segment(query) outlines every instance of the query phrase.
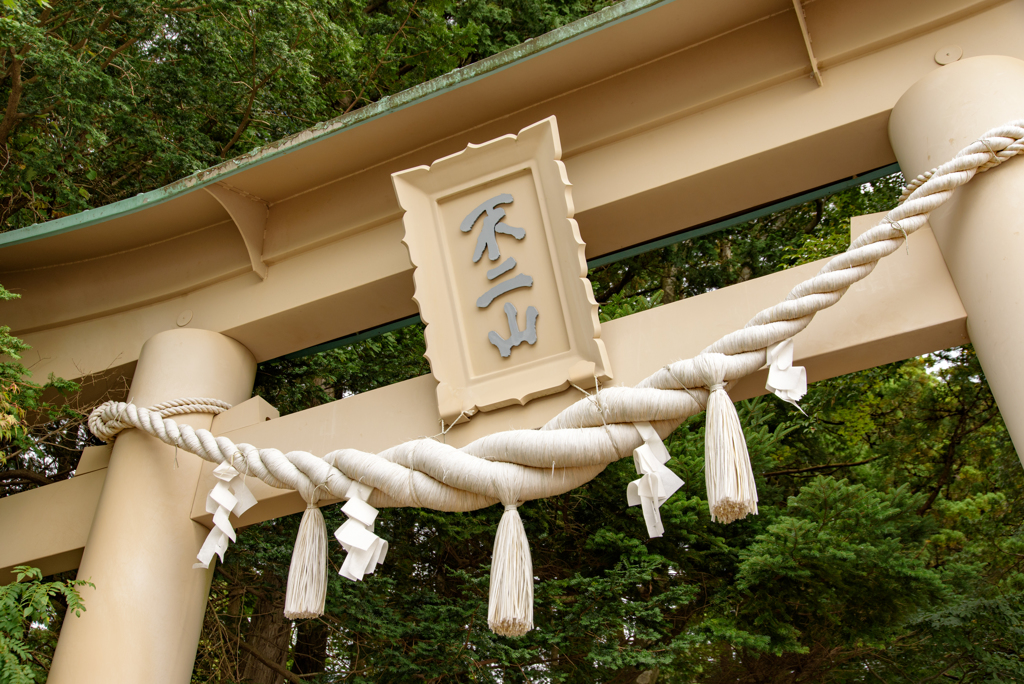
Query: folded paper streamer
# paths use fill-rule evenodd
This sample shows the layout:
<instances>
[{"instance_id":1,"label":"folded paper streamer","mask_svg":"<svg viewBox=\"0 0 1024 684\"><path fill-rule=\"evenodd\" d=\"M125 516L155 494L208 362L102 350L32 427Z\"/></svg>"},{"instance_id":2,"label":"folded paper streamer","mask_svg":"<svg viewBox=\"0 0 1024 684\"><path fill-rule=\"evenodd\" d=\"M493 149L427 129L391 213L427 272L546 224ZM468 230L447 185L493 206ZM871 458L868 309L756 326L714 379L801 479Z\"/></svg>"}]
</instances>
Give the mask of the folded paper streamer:
<instances>
[{"instance_id":1,"label":"folded paper streamer","mask_svg":"<svg viewBox=\"0 0 1024 684\"><path fill-rule=\"evenodd\" d=\"M665 533L660 514L660 506L685 483L664 465L670 458L669 452L655 429L647 422L638 422L633 424L645 442L634 450L634 462L637 473L643 477L630 483L627 488L627 499L629 506L641 506L650 538L660 537Z\"/></svg>"},{"instance_id":2,"label":"folded paper streamer","mask_svg":"<svg viewBox=\"0 0 1024 684\"><path fill-rule=\"evenodd\" d=\"M339 572L340 575L354 581L361 581L365 575L373 573L377 566L383 563L388 550L388 542L373 534L374 523L379 511L365 502L373 488L353 481L347 492L348 501L341 509L349 519L339 527L334 536L348 554Z\"/></svg>"},{"instance_id":3,"label":"folded paper streamer","mask_svg":"<svg viewBox=\"0 0 1024 684\"><path fill-rule=\"evenodd\" d=\"M238 471L226 462L218 465L212 473L219 480L208 495L206 502L206 511L213 514L214 527L210 531L197 556L198 561L192 568L208 569L215 553L223 563L225 553L230 541L235 541L236 534L230 522L230 513L239 516L258 502L247 487Z\"/></svg>"},{"instance_id":4,"label":"folded paper streamer","mask_svg":"<svg viewBox=\"0 0 1024 684\"><path fill-rule=\"evenodd\" d=\"M793 338L789 338L767 348L767 362L770 366L766 386L767 390L774 393L777 397L799 408L798 402L807 392L807 382L806 369L801 366L793 366L794 348Z\"/></svg>"}]
</instances>

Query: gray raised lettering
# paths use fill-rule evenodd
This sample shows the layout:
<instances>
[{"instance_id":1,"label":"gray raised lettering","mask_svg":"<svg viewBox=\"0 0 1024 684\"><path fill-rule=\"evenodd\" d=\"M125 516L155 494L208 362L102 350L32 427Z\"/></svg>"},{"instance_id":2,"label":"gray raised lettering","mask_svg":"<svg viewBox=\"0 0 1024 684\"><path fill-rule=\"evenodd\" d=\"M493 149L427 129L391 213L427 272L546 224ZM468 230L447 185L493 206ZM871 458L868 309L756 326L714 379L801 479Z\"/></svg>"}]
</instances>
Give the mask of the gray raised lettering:
<instances>
[{"instance_id":1,"label":"gray raised lettering","mask_svg":"<svg viewBox=\"0 0 1024 684\"><path fill-rule=\"evenodd\" d=\"M525 274L519 274L519 275L499 283L491 288L477 299L477 306L480 308L485 308L489 306L495 298L516 289L533 286L533 278Z\"/></svg>"},{"instance_id":2,"label":"gray raised lettering","mask_svg":"<svg viewBox=\"0 0 1024 684\"><path fill-rule=\"evenodd\" d=\"M529 306L526 312L526 330L521 330L518 325L516 308L511 302L506 302L503 309L507 316L510 333L509 338L504 338L494 331L488 332L488 338L491 343L498 348L500 355L506 358L510 356L512 348L517 346L523 342L532 345L537 342L536 323L539 313L535 307Z\"/></svg>"},{"instance_id":3,"label":"gray raised lettering","mask_svg":"<svg viewBox=\"0 0 1024 684\"><path fill-rule=\"evenodd\" d=\"M483 221L483 227L475 248L472 261L477 264L486 248L489 260L494 261L500 257L500 250L496 238L496 233L508 235L518 240L522 240L525 236L525 229L511 226L502 222L506 215L504 209L498 208L498 204L508 204L513 202L513 196L505 192L484 202L467 215L460 225L460 230L465 233L470 232L480 216L486 214Z\"/></svg>"}]
</instances>

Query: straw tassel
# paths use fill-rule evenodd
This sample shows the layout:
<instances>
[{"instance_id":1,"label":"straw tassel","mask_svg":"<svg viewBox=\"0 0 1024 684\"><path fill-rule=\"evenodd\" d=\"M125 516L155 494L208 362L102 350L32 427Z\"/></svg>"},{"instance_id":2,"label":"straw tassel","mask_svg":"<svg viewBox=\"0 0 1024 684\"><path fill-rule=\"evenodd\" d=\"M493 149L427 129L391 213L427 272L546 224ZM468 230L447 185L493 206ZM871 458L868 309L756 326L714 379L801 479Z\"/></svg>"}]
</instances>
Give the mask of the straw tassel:
<instances>
[{"instance_id":1,"label":"straw tassel","mask_svg":"<svg viewBox=\"0 0 1024 684\"><path fill-rule=\"evenodd\" d=\"M502 636L521 637L533 628L533 571L528 539L517 508L522 482L522 475L513 467L502 468L495 482L497 493L505 509L497 530L492 561L488 614L488 625L493 632Z\"/></svg>"},{"instance_id":2,"label":"straw tassel","mask_svg":"<svg viewBox=\"0 0 1024 684\"><path fill-rule=\"evenodd\" d=\"M324 613L327 585L327 532L324 517L316 503L318 498L314 494L314 498L309 502L301 520L289 570L286 592L284 614L289 619L296 619L318 617Z\"/></svg>"},{"instance_id":3,"label":"straw tassel","mask_svg":"<svg viewBox=\"0 0 1024 684\"><path fill-rule=\"evenodd\" d=\"M709 353L698 356L694 360L703 377L710 392L706 408L705 453L705 474L710 512L713 521L728 523L744 518L749 514L757 514L757 497L755 481L743 432L735 406L724 388L725 358L722 354Z\"/></svg>"}]
</instances>

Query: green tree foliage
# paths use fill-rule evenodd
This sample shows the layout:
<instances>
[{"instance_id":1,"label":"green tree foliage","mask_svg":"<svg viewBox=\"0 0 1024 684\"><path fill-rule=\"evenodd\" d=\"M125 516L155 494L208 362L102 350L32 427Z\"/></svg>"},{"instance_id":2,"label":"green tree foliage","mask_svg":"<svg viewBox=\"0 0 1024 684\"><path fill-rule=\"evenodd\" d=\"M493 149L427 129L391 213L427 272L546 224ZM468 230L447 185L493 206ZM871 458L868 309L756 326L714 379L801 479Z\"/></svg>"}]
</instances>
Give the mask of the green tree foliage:
<instances>
[{"instance_id":1,"label":"green tree foliage","mask_svg":"<svg viewBox=\"0 0 1024 684\"><path fill-rule=\"evenodd\" d=\"M60 625L68 611L80 616L85 609L78 590L83 586L95 586L88 582L75 580L46 582L37 568L19 566L14 569L16 578L14 582L0 587L0 684L28 684L45 681Z\"/></svg>"},{"instance_id":2,"label":"green tree foliage","mask_svg":"<svg viewBox=\"0 0 1024 684\"><path fill-rule=\"evenodd\" d=\"M292 360L285 359L269 361L258 366L256 383L260 388L258 393L284 414L322 404L428 373L430 368L424 356L425 348L422 325L414 325L381 335L358 344Z\"/></svg>"},{"instance_id":3,"label":"green tree foliage","mask_svg":"<svg viewBox=\"0 0 1024 684\"><path fill-rule=\"evenodd\" d=\"M69 476L71 469L62 470L54 459L51 447L58 445L49 438L57 436L64 442L62 453L64 463L75 460L84 443L67 443L69 428L82 424L83 416L64 400L78 389L78 385L52 376L42 385L31 381L31 373L21 362L21 354L30 348L21 339L11 334L9 326L0 326L0 357L7 360L0 360L0 491L3 495L20 491L24 486L45 484ZM8 291L0 284L0 302L20 297Z\"/></svg>"},{"instance_id":4,"label":"green tree foliage","mask_svg":"<svg viewBox=\"0 0 1024 684\"><path fill-rule=\"evenodd\" d=\"M504 0L500 2L436 0L92 0L41 2L6 0L0 7L0 223L4 231L60 217L151 190L236 155L343 114L517 44L612 3L605 0Z\"/></svg>"},{"instance_id":5,"label":"green tree foliage","mask_svg":"<svg viewBox=\"0 0 1024 684\"><path fill-rule=\"evenodd\" d=\"M244 529L214 577L194 682L637 682L826 682L1019 681L1023 679L1024 475L972 348L965 347L817 383L801 403L807 415L773 399L758 398L739 405L761 499L759 515L724 527L709 521L703 472L703 416L690 419L666 440L673 468L687 484L662 507L666 536L648 540L640 511L625 506L625 485L636 476L629 462L616 463L584 488L520 507L534 559L537 629L519 641L495 637L486 628L488 575L498 507L461 515L408 508L382 510L377 531L392 544L385 564L360 584L337 577L343 551L333 546L327 608L322 619L289 622L282 615L284 584L299 518L273 520ZM6 102L0 132L0 220L6 230L58 217L148 190L509 47L604 6L602 1L269 0L35 2L4 0L0 24L0 101ZM618 318L829 256L847 247L850 216L888 209L895 203L901 179L895 176L590 271L603 321ZM413 326L327 353L260 364L255 391L287 414L426 373L421 326ZM23 383L19 343L5 331L0 343L16 363L2 367L6 494L69 475L86 437L71 415L40 414L45 388ZM51 639L58 622L31 616L16 639ZM323 511L332 530L343 520L336 506Z\"/></svg>"},{"instance_id":6,"label":"green tree foliage","mask_svg":"<svg viewBox=\"0 0 1024 684\"><path fill-rule=\"evenodd\" d=\"M0 354L15 361L0 364L0 441L9 442L23 437L25 432L25 409L21 404L23 366L16 362L20 359L20 354L28 347L23 341L11 334L9 326L0 326ZM0 285L0 302L18 298L16 294L9 292Z\"/></svg>"},{"instance_id":7,"label":"green tree foliage","mask_svg":"<svg viewBox=\"0 0 1024 684\"><path fill-rule=\"evenodd\" d=\"M733 226L727 230L680 242L671 246L593 269L589 272L598 302L602 304L602 319L607 320L653 306L668 303L836 254L848 247L850 235L850 217L887 210L896 204L902 188L903 177L896 173L858 187Z\"/></svg>"}]
</instances>

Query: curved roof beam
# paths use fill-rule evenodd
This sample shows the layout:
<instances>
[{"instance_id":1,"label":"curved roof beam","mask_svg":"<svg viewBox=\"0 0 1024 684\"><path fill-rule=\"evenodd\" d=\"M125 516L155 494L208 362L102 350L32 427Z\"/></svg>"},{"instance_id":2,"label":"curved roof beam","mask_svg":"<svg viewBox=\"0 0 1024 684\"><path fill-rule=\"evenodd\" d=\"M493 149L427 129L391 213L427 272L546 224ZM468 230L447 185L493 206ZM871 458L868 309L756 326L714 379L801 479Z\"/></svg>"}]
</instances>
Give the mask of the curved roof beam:
<instances>
[{"instance_id":1,"label":"curved roof beam","mask_svg":"<svg viewBox=\"0 0 1024 684\"><path fill-rule=\"evenodd\" d=\"M263 250L266 222L269 215L269 205L260 198L233 187L222 181L203 188L220 203L229 214L239 231L245 244L253 270L263 281L267 278L268 268L263 259Z\"/></svg>"}]
</instances>

